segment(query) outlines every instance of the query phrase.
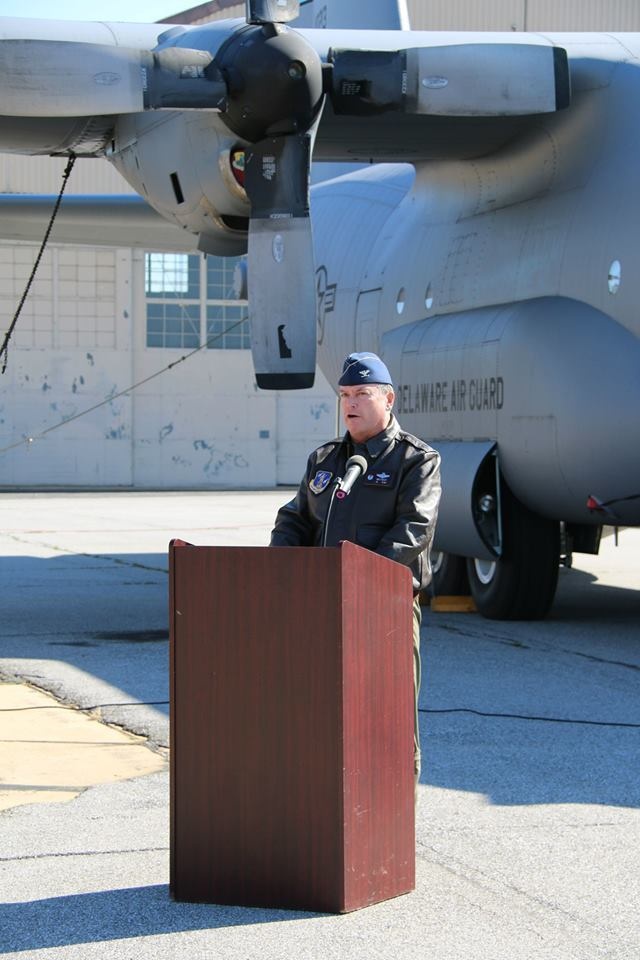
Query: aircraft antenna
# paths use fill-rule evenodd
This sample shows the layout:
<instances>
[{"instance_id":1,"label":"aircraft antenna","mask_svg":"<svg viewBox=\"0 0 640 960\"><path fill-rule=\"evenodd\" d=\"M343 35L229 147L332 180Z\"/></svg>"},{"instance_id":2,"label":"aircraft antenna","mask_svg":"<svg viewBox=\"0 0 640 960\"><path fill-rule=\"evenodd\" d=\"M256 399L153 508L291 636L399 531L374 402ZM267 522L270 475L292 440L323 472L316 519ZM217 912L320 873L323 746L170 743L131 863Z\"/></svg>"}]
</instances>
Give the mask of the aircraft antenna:
<instances>
[{"instance_id":1,"label":"aircraft antenna","mask_svg":"<svg viewBox=\"0 0 640 960\"><path fill-rule=\"evenodd\" d=\"M76 155L72 153L69 158L67 165L63 173L63 181L57 198L40 248L24 291L9 328L4 338L0 352L0 359L3 358L1 374L6 372L8 361L8 349L10 340L38 269L57 215L68 180L76 160Z\"/></svg>"}]
</instances>

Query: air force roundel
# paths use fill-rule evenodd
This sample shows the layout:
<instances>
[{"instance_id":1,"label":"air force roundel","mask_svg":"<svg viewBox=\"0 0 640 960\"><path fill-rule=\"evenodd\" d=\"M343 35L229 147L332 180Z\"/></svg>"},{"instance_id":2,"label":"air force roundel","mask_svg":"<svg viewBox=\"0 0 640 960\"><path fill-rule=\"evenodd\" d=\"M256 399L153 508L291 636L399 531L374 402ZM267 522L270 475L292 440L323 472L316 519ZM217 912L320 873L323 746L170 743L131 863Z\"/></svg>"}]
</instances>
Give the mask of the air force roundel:
<instances>
[{"instance_id":1,"label":"air force roundel","mask_svg":"<svg viewBox=\"0 0 640 960\"><path fill-rule=\"evenodd\" d=\"M310 481L309 486L310 490L315 494L320 494L325 490L331 481L333 474L329 471L318 470L312 480Z\"/></svg>"}]
</instances>

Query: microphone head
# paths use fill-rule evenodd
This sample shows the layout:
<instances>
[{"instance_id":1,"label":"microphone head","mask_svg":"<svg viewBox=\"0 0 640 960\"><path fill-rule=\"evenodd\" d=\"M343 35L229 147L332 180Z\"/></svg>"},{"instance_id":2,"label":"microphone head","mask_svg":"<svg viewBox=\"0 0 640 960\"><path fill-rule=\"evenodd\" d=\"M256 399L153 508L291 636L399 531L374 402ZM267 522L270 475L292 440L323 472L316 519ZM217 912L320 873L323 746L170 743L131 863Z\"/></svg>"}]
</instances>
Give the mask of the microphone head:
<instances>
[{"instance_id":1,"label":"microphone head","mask_svg":"<svg viewBox=\"0 0 640 960\"><path fill-rule=\"evenodd\" d=\"M341 500L347 496L358 477L368 469L368 465L366 459L360 455L353 455L347 461L345 467L346 467L344 476L340 481L335 496Z\"/></svg>"}]
</instances>

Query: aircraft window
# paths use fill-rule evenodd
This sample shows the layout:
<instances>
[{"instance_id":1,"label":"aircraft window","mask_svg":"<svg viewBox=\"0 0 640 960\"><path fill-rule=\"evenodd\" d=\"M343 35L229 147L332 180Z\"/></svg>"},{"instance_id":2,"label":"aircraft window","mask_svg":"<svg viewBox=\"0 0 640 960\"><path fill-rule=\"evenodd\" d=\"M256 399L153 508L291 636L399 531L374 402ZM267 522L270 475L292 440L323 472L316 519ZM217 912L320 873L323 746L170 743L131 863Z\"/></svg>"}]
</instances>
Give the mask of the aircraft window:
<instances>
[{"instance_id":1,"label":"aircraft window","mask_svg":"<svg viewBox=\"0 0 640 960\"><path fill-rule=\"evenodd\" d=\"M621 265L619 260L614 260L609 268L608 281L609 294L615 295L619 289L621 281Z\"/></svg>"},{"instance_id":2,"label":"aircraft window","mask_svg":"<svg viewBox=\"0 0 640 960\"><path fill-rule=\"evenodd\" d=\"M425 306L428 310L432 308L433 304L433 299L432 286L430 282L426 288L425 295Z\"/></svg>"},{"instance_id":3,"label":"aircraft window","mask_svg":"<svg viewBox=\"0 0 640 960\"><path fill-rule=\"evenodd\" d=\"M402 314L404 310L406 301L406 293L404 288L401 288L398 293L397 298L396 304L396 308L398 315Z\"/></svg>"}]
</instances>

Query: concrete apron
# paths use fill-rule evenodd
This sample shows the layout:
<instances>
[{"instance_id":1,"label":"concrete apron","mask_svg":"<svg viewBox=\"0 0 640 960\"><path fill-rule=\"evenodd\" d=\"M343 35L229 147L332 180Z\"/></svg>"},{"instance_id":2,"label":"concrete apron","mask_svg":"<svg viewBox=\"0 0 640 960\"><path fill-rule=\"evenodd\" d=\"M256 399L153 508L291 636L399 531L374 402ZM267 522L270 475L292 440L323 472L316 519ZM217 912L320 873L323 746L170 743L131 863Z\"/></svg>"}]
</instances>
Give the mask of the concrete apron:
<instances>
[{"instance_id":1,"label":"concrete apron","mask_svg":"<svg viewBox=\"0 0 640 960\"><path fill-rule=\"evenodd\" d=\"M2 718L2 733L0 737L0 811L24 804L69 801L91 786L138 777L166 769L168 752L153 752L145 739L105 724L78 709L59 702L51 695L24 684L0 681L0 714Z\"/></svg>"}]
</instances>

